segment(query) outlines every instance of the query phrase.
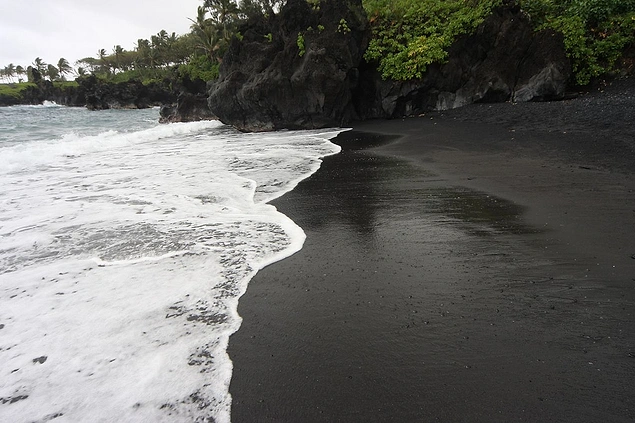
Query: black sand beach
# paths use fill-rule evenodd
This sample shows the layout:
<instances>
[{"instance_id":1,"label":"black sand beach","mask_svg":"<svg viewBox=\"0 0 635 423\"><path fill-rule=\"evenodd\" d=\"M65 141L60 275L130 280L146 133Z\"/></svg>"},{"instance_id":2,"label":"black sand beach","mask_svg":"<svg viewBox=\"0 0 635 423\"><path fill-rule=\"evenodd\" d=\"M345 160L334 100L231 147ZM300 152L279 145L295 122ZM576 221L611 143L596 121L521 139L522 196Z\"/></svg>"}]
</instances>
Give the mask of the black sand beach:
<instances>
[{"instance_id":1,"label":"black sand beach","mask_svg":"<svg viewBox=\"0 0 635 423\"><path fill-rule=\"evenodd\" d=\"M228 352L235 366L230 389L233 398L232 421L244 422L635 422L635 85L631 79L567 102L477 105L411 119L362 123L337 139L344 152L325 159L321 170L274 204L304 229L308 237L302 251L259 272L240 301L241 329L231 337Z\"/></svg>"}]
</instances>

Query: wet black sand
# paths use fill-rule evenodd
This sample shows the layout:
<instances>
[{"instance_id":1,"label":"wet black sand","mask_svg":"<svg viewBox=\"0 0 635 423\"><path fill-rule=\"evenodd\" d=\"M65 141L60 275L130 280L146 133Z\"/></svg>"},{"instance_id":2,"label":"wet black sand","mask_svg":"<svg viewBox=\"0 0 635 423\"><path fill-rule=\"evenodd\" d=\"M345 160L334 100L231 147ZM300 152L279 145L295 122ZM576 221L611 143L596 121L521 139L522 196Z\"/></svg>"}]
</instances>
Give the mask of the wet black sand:
<instances>
[{"instance_id":1,"label":"wet black sand","mask_svg":"<svg viewBox=\"0 0 635 423\"><path fill-rule=\"evenodd\" d=\"M345 151L324 161L322 169L274 204L303 228L308 236L302 251L259 272L240 301L241 329L231 337L228 352L235 365L230 390L233 397L233 422L635 422L635 128L624 118L635 115L632 84L626 82L599 93L560 103L517 105L480 105L414 119L362 123L336 140Z\"/></svg>"}]
</instances>

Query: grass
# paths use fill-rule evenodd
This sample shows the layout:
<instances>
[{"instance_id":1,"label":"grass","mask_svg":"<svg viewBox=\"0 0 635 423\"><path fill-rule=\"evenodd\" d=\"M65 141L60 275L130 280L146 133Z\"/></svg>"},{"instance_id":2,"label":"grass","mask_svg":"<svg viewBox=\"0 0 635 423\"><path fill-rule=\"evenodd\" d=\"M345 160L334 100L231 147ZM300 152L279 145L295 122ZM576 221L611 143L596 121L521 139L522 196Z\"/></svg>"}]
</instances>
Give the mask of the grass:
<instances>
[{"instance_id":1,"label":"grass","mask_svg":"<svg viewBox=\"0 0 635 423\"><path fill-rule=\"evenodd\" d=\"M32 83L25 82L21 83L0 84L0 96L4 96L11 97L18 99L21 97L21 92L30 87L36 87L36 84Z\"/></svg>"}]
</instances>

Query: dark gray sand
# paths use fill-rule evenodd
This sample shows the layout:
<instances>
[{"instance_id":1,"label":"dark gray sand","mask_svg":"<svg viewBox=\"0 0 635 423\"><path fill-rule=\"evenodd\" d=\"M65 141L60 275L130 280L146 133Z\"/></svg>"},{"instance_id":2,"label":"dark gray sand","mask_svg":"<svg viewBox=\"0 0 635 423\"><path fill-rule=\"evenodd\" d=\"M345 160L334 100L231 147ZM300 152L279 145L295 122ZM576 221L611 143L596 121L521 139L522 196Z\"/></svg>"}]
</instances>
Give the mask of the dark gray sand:
<instances>
[{"instance_id":1,"label":"dark gray sand","mask_svg":"<svg viewBox=\"0 0 635 423\"><path fill-rule=\"evenodd\" d=\"M299 253L259 272L240 301L241 329L231 337L228 352L235 365L231 384L232 422L635 422L635 108L635 91L631 80L597 93L560 103L477 105L411 119L363 123L336 139L345 151L324 160L321 170L274 204L304 229L308 239Z\"/></svg>"}]
</instances>

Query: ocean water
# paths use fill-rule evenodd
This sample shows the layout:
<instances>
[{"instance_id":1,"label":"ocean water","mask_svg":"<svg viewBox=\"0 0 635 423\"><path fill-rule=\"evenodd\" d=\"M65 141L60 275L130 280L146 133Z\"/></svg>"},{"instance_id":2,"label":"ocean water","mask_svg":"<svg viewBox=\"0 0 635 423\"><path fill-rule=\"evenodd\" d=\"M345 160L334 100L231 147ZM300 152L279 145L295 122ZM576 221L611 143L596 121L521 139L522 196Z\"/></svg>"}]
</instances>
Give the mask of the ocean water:
<instances>
[{"instance_id":1,"label":"ocean water","mask_svg":"<svg viewBox=\"0 0 635 423\"><path fill-rule=\"evenodd\" d=\"M217 122L158 125L158 110L106 111L97 112L49 105L0 108L0 421L7 422L229 422L232 362L225 352L229 336L240 328L237 301L258 269L299 251L305 238L302 229L267 202L287 192L319 168L321 157L337 153L340 148L329 142L340 130L296 131L245 135Z\"/></svg>"}]
</instances>

